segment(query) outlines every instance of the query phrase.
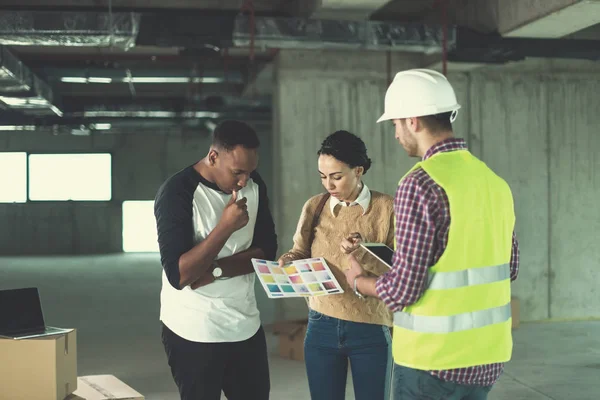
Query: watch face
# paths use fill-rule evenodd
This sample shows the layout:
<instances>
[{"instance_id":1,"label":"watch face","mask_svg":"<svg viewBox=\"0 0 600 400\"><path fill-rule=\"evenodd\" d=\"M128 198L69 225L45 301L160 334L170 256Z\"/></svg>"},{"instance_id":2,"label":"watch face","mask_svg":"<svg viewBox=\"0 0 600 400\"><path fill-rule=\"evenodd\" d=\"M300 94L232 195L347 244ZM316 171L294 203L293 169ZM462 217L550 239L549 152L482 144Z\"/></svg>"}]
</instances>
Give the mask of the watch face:
<instances>
[{"instance_id":1,"label":"watch face","mask_svg":"<svg viewBox=\"0 0 600 400\"><path fill-rule=\"evenodd\" d=\"M222 269L219 267L215 267L213 271L213 276L217 278L221 276L222 274Z\"/></svg>"}]
</instances>

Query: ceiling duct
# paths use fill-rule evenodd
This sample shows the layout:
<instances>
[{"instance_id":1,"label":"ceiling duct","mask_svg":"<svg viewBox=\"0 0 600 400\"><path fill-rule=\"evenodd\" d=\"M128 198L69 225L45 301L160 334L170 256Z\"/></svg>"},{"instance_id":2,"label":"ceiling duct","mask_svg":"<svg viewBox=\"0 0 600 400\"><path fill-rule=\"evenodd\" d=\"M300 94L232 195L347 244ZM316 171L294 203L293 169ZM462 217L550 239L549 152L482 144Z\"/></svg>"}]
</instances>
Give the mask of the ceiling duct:
<instances>
[{"instance_id":1,"label":"ceiling duct","mask_svg":"<svg viewBox=\"0 0 600 400\"><path fill-rule=\"evenodd\" d=\"M24 66L23 63L4 47L0 46L0 94L6 94L22 92L31 90L33 83L31 71Z\"/></svg>"},{"instance_id":2,"label":"ceiling duct","mask_svg":"<svg viewBox=\"0 0 600 400\"><path fill-rule=\"evenodd\" d=\"M140 15L136 13L81 12L27 11L0 11L0 44L16 46L88 46L101 47L117 47L126 49L134 46L139 26Z\"/></svg>"},{"instance_id":3,"label":"ceiling duct","mask_svg":"<svg viewBox=\"0 0 600 400\"><path fill-rule=\"evenodd\" d=\"M28 68L6 48L0 46L0 104L2 104L7 108L33 115L56 115L61 116L62 112L58 107L54 105L54 96L50 87L43 81L33 74L29 68Z\"/></svg>"},{"instance_id":4,"label":"ceiling duct","mask_svg":"<svg viewBox=\"0 0 600 400\"><path fill-rule=\"evenodd\" d=\"M129 48L136 45L193 48L210 48L212 52L225 47L249 47L253 39L255 46L285 49L360 49L382 51L402 51L432 53L441 51L443 43L443 30L442 26L413 23L401 23L374 21L355 21L255 16L253 27L250 17L242 14L220 15L209 15L194 13L145 13L72 12L32 11L0 11L0 44L14 45L79 46L110 46ZM455 28L451 26L448 30L448 48L453 48L455 41Z\"/></svg>"},{"instance_id":5,"label":"ceiling duct","mask_svg":"<svg viewBox=\"0 0 600 400\"><path fill-rule=\"evenodd\" d=\"M286 49L300 48L305 49L363 49L383 51L409 51L430 53L442 51L443 29L438 26L370 21L356 21L309 19L258 16L254 18L254 30L250 17L242 14L218 15L169 13L163 14L143 13L141 20L137 44L148 46L199 48L209 48L216 50L226 47L249 47L253 38L255 47L264 47ZM448 43L451 48L454 42L454 27L448 29Z\"/></svg>"},{"instance_id":6,"label":"ceiling duct","mask_svg":"<svg viewBox=\"0 0 600 400\"><path fill-rule=\"evenodd\" d=\"M381 51L397 51L427 53L442 53L444 38L443 26L366 20L358 21L290 18L258 16L253 19L243 14L214 14L182 12L153 13L149 12L136 13L86 12L60 12L31 10L27 11L0 11L0 44L11 45L80 46L113 46L127 49L136 45L200 49L218 57L218 50L227 47L263 47L283 49L359 49ZM447 47L450 60L470 62L504 62L528 56L597 59L600 46L594 40L504 38L497 34L487 35L452 25L447 27Z\"/></svg>"},{"instance_id":7,"label":"ceiling duct","mask_svg":"<svg viewBox=\"0 0 600 400\"><path fill-rule=\"evenodd\" d=\"M221 48L232 47L231 38L234 26L235 14L222 14L214 15L196 12L179 12L151 13L142 13L140 21L139 31L136 43L141 46L176 47L188 49L195 49L193 53L218 56Z\"/></svg>"},{"instance_id":8,"label":"ceiling duct","mask_svg":"<svg viewBox=\"0 0 600 400\"><path fill-rule=\"evenodd\" d=\"M33 83L32 88L28 92L10 96L0 95L0 102L5 104L9 108L16 111L20 111L28 115L38 116L55 115L61 117L63 114L59 107L55 105L55 100L51 88L44 82L36 76L33 76Z\"/></svg>"},{"instance_id":9,"label":"ceiling duct","mask_svg":"<svg viewBox=\"0 0 600 400\"><path fill-rule=\"evenodd\" d=\"M359 49L381 51L399 51L429 53L441 52L443 47L443 30L442 26L374 21L350 21L288 18L256 17L254 21L254 38L251 37L252 27L250 18L244 15L239 15L235 20L233 35L233 44L238 47L248 47L253 39L255 46L286 49ZM448 48L454 48L456 35L454 27L448 27Z\"/></svg>"}]
</instances>

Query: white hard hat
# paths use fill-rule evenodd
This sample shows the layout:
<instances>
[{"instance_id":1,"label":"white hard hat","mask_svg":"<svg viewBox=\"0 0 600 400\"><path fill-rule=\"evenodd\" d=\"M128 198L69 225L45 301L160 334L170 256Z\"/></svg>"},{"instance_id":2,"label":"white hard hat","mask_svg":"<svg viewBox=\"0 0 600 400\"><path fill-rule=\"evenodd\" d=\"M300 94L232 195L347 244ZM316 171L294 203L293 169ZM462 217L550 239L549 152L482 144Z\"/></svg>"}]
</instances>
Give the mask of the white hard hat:
<instances>
[{"instance_id":1,"label":"white hard hat","mask_svg":"<svg viewBox=\"0 0 600 400\"><path fill-rule=\"evenodd\" d=\"M451 122L456 119L457 111L461 107L457 102L454 90L444 75L434 70L422 69L412 69L397 73L386 93L384 114L376 122L388 120L433 115L452 111Z\"/></svg>"}]
</instances>

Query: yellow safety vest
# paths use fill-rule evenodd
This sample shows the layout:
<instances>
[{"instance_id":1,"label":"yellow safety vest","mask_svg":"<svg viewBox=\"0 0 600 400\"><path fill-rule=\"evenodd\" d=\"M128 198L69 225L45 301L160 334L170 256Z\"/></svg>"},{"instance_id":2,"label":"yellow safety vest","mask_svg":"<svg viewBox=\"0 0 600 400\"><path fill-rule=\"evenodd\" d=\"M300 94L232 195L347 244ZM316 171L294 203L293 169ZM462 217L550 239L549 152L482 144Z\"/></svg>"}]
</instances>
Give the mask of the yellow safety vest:
<instances>
[{"instance_id":1,"label":"yellow safety vest","mask_svg":"<svg viewBox=\"0 0 600 400\"><path fill-rule=\"evenodd\" d=\"M396 364L419 370L444 370L509 361L512 354L510 264L513 232L515 221L512 193L507 183L467 150L439 153L417 164L412 170L420 166L439 185L443 188L449 199L451 220L447 247L437 263L429 268L428 285L422 297L414 304L394 313L393 356Z\"/></svg>"}]
</instances>

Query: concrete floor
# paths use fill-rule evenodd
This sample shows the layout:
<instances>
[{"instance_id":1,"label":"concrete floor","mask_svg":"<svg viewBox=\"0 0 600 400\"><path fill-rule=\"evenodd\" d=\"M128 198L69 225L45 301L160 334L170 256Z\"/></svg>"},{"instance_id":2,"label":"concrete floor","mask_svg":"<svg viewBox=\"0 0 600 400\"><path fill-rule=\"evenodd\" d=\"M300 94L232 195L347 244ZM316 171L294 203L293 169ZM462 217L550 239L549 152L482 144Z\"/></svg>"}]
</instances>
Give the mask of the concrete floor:
<instances>
[{"instance_id":1,"label":"concrete floor","mask_svg":"<svg viewBox=\"0 0 600 400\"><path fill-rule=\"evenodd\" d=\"M158 317L160 280L160 266L156 255L134 254L85 257L36 257L0 258L0 289L35 286L40 288L47 324L78 329L78 375L113 374L146 396L147 400L177 400L178 396L170 375L161 343ZM490 400L588 400L600 398L600 322L526 323L514 332L515 346L513 361L508 364L505 373L489 397ZM309 400L304 363L282 359L276 355L277 338L270 336L269 340L272 389L272 400ZM354 399L349 378L347 399Z\"/></svg>"}]
</instances>

